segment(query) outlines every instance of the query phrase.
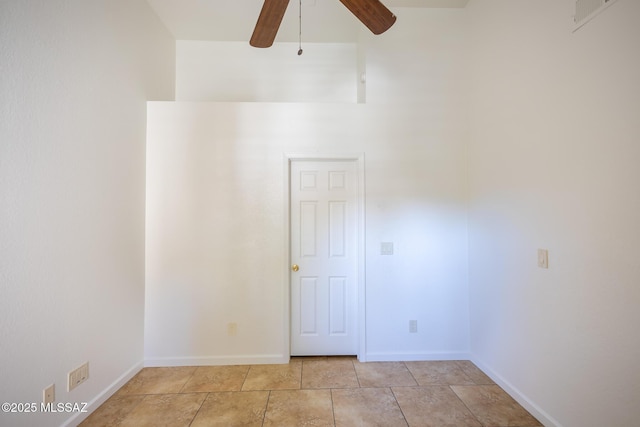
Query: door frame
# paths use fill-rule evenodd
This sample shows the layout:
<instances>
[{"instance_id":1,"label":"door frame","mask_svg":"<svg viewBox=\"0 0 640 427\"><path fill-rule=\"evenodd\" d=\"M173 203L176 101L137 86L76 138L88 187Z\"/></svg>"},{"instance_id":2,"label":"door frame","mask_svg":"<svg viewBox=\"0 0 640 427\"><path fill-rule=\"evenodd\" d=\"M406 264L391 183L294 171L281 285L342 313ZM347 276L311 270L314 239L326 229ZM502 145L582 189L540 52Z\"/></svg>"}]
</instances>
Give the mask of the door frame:
<instances>
[{"instance_id":1,"label":"door frame","mask_svg":"<svg viewBox=\"0 0 640 427\"><path fill-rule=\"evenodd\" d=\"M291 227L290 211L291 207L291 163L295 161L351 161L355 163L357 180L356 187L357 207L356 222L357 259L356 297L357 341L358 345L357 356L359 361L366 362L366 310L365 248L365 153L343 154L299 154L285 153L283 158L284 168L284 257L285 263L283 267L284 281L283 295L284 331L283 355L288 361L291 354L291 249L290 241Z\"/></svg>"}]
</instances>

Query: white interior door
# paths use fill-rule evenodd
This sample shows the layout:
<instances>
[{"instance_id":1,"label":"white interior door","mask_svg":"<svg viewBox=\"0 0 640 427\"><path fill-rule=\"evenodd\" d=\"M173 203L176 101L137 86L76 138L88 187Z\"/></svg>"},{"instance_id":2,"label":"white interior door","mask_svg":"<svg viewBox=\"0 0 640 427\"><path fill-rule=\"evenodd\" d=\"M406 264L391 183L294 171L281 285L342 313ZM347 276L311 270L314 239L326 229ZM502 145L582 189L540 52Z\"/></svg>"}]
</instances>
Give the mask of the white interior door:
<instances>
[{"instance_id":1,"label":"white interior door","mask_svg":"<svg viewBox=\"0 0 640 427\"><path fill-rule=\"evenodd\" d=\"M357 241L358 199L357 170L355 161L301 161L291 161L290 187L291 253L291 355L354 355L358 353L357 320L357 278L358 266Z\"/></svg>"}]
</instances>

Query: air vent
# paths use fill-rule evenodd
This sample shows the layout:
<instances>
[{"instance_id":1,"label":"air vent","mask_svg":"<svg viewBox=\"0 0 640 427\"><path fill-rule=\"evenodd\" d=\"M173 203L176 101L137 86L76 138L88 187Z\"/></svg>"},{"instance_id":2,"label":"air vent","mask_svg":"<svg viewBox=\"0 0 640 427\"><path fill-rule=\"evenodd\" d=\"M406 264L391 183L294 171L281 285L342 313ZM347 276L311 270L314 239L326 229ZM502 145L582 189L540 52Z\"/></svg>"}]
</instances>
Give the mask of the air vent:
<instances>
[{"instance_id":1,"label":"air vent","mask_svg":"<svg viewBox=\"0 0 640 427\"><path fill-rule=\"evenodd\" d=\"M588 22L609 6L617 0L575 0L574 31L578 29Z\"/></svg>"}]
</instances>

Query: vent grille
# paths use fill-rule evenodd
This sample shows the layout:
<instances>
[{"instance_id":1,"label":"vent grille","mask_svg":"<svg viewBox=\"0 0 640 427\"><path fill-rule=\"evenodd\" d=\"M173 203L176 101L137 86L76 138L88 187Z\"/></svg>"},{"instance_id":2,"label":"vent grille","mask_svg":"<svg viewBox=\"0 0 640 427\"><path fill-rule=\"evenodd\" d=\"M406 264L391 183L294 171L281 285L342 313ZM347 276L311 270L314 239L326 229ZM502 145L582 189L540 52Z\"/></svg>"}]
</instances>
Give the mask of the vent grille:
<instances>
[{"instance_id":1,"label":"vent grille","mask_svg":"<svg viewBox=\"0 0 640 427\"><path fill-rule=\"evenodd\" d=\"M574 20L575 26L574 31L582 26L592 19L610 5L617 0L575 0L575 11Z\"/></svg>"}]
</instances>

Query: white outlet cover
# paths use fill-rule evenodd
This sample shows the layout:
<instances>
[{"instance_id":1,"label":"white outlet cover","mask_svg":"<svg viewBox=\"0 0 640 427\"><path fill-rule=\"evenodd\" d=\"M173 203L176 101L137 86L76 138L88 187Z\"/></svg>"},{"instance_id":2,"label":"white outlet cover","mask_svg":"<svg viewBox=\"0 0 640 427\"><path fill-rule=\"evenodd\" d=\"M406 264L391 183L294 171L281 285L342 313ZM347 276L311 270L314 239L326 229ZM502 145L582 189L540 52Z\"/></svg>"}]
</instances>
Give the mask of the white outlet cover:
<instances>
[{"instance_id":1,"label":"white outlet cover","mask_svg":"<svg viewBox=\"0 0 640 427\"><path fill-rule=\"evenodd\" d=\"M538 267L548 269L548 250L544 249L538 249Z\"/></svg>"},{"instance_id":2,"label":"white outlet cover","mask_svg":"<svg viewBox=\"0 0 640 427\"><path fill-rule=\"evenodd\" d=\"M227 328L228 336L236 336L237 334L237 323L233 322L232 323L228 323Z\"/></svg>"},{"instance_id":3,"label":"white outlet cover","mask_svg":"<svg viewBox=\"0 0 640 427\"><path fill-rule=\"evenodd\" d=\"M43 391L43 403L46 404L51 403L55 401L55 384L51 384L50 386L46 387Z\"/></svg>"},{"instance_id":4,"label":"white outlet cover","mask_svg":"<svg viewBox=\"0 0 640 427\"><path fill-rule=\"evenodd\" d=\"M417 333L417 320L410 320L409 325L409 332L412 333Z\"/></svg>"}]
</instances>

